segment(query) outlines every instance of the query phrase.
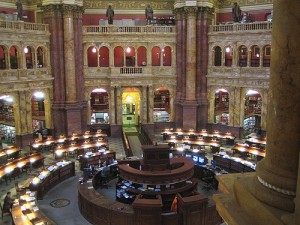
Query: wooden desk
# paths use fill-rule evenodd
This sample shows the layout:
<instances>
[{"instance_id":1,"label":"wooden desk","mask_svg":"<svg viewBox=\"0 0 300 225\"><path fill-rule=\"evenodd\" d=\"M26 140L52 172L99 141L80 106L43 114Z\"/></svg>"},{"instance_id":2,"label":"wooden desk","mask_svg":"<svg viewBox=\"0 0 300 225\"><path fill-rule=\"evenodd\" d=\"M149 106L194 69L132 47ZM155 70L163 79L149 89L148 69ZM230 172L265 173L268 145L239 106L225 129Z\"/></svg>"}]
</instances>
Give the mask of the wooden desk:
<instances>
[{"instance_id":1,"label":"wooden desk","mask_svg":"<svg viewBox=\"0 0 300 225\"><path fill-rule=\"evenodd\" d=\"M21 171L23 167L29 164L32 166L40 162L43 164L44 159L45 157L38 153L31 155L17 159L14 160L0 167L0 178L4 178L6 182L10 175L11 177L16 169L20 170L16 172L19 172L15 175L18 175Z\"/></svg>"},{"instance_id":2,"label":"wooden desk","mask_svg":"<svg viewBox=\"0 0 300 225\"><path fill-rule=\"evenodd\" d=\"M45 224L50 225L55 225L56 223L49 219L45 217L43 213L39 210L36 199L35 192L31 192L29 191L20 196L18 200L18 204L15 204L12 209L12 217L15 225L33 225L31 224L41 225Z\"/></svg>"},{"instance_id":3,"label":"wooden desk","mask_svg":"<svg viewBox=\"0 0 300 225\"><path fill-rule=\"evenodd\" d=\"M32 179L32 181L29 187L31 191L37 191L37 197L38 199L42 199L45 194L46 193L53 187L59 183L63 181L72 176L75 176L75 163L73 162L67 162L63 163L59 162L57 163L52 165L45 169Z\"/></svg>"},{"instance_id":4,"label":"wooden desk","mask_svg":"<svg viewBox=\"0 0 300 225\"><path fill-rule=\"evenodd\" d=\"M231 149L235 152L239 152L243 154L247 153L252 155L255 156L265 157L266 152L264 151L266 150L254 147L250 147L246 145L241 144L237 144Z\"/></svg>"},{"instance_id":5,"label":"wooden desk","mask_svg":"<svg viewBox=\"0 0 300 225\"><path fill-rule=\"evenodd\" d=\"M97 166L102 163L103 163L107 160L115 160L116 158L116 152L112 151L106 151L104 152L99 152L93 153L89 155L83 155L79 156L80 168L82 170L88 166L86 165L93 165L93 166L97 165Z\"/></svg>"}]
</instances>

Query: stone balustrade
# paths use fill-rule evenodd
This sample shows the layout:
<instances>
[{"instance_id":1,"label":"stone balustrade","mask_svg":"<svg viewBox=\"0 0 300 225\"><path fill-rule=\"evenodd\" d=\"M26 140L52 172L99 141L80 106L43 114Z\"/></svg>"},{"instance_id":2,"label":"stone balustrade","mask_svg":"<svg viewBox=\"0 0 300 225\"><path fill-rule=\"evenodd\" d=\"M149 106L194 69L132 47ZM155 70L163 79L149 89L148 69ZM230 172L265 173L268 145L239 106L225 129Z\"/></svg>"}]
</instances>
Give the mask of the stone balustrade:
<instances>
[{"instance_id":1,"label":"stone balustrade","mask_svg":"<svg viewBox=\"0 0 300 225\"><path fill-rule=\"evenodd\" d=\"M40 80L44 80L53 79L50 71L49 68L44 68L40 69L14 69L4 70L0 70L0 82L8 82L19 81L36 80L34 81Z\"/></svg>"},{"instance_id":2,"label":"stone balustrade","mask_svg":"<svg viewBox=\"0 0 300 225\"><path fill-rule=\"evenodd\" d=\"M216 25L212 25L209 27L209 31L210 33L215 32L223 32L221 33L228 32L237 32L254 31L258 31L262 32L263 31L267 31L269 32L272 28L272 24L271 22L263 21L262 22L244 23L236 23L226 24Z\"/></svg>"},{"instance_id":3,"label":"stone balustrade","mask_svg":"<svg viewBox=\"0 0 300 225\"><path fill-rule=\"evenodd\" d=\"M119 26L111 25L109 26L83 26L83 34L96 33L152 33L150 34L156 33L160 34L165 33L176 33L176 29L175 26Z\"/></svg>"},{"instance_id":4,"label":"stone balustrade","mask_svg":"<svg viewBox=\"0 0 300 225\"><path fill-rule=\"evenodd\" d=\"M10 31L21 32L35 32L33 33L42 32L49 32L49 25L45 24L35 23L31 23L20 21L7 21L3 20L2 22L0 19L0 30Z\"/></svg>"}]
</instances>

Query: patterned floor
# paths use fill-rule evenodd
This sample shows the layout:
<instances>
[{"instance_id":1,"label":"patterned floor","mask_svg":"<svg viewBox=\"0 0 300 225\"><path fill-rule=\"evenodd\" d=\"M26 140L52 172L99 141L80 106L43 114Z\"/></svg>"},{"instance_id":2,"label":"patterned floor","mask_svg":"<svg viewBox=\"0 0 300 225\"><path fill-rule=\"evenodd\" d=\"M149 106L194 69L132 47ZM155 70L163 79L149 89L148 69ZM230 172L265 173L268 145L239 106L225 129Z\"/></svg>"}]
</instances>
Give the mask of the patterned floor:
<instances>
[{"instance_id":1,"label":"patterned floor","mask_svg":"<svg viewBox=\"0 0 300 225\"><path fill-rule=\"evenodd\" d=\"M6 193L11 190L13 196L16 197L15 182L16 181L18 181L20 187L21 186L22 186L26 180L35 175L38 173L36 169L34 169L29 173L23 173L18 177L14 180L10 181L9 180L7 185L4 181L0 185L0 199L2 206ZM108 139L109 149L116 152L116 158L119 159L125 157L125 153L122 140L121 138L114 138L108 137ZM44 152L45 160L45 166L49 165L55 161L51 152ZM3 221L0 217L0 224L12 224L11 220L10 215L6 214L4 214ZM75 169L77 173L81 173L77 159L75 162ZM29 152L29 148L24 148L22 151L22 155L23 155Z\"/></svg>"}]
</instances>

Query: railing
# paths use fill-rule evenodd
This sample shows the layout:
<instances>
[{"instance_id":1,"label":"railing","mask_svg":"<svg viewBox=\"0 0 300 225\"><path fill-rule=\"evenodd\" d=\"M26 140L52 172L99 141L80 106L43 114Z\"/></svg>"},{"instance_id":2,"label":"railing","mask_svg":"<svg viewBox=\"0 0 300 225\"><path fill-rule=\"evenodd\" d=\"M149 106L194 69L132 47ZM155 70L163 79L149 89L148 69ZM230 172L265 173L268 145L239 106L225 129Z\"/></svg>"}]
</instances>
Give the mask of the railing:
<instances>
[{"instance_id":1,"label":"railing","mask_svg":"<svg viewBox=\"0 0 300 225\"><path fill-rule=\"evenodd\" d=\"M138 68L132 67L122 67L124 68L120 68L120 74L142 74L143 72L143 68L137 67Z\"/></svg>"},{"instance_id":2,"label":"railing","mask_svg":"<svg viewBox=\"0 0 300 225\"><path fill-rule=\"evenodd\" d=\"M45 24L30 23L18 21L0 21L0 30L7 30L20 31L24 31L28 32L33 31L49 32L49 25Z\"/></svg>"},{"instance_id":3,"label":"railing","mask_svg":"<svg viewBox=\"0 0 300 225\"><path fill-rule=\"evenodd\" d=\"M229 24L215 25L211 25L209 28L209 32L232 32L251 31L270 31L272 28L272 24L271 22L263 21L264 22L245 23L237 23Z\"/></svg>"},{"instance_id":4,"label":"railing","mask_svg":"<svg viewBox=\"0 0 300 225\"><path fill-rule=\"evenodd\" d=\"M175 26L116 26L112 25L114 26L83 26L83 33L174 33L177 31L176 30Z\"/></svg>"}]
</instances>

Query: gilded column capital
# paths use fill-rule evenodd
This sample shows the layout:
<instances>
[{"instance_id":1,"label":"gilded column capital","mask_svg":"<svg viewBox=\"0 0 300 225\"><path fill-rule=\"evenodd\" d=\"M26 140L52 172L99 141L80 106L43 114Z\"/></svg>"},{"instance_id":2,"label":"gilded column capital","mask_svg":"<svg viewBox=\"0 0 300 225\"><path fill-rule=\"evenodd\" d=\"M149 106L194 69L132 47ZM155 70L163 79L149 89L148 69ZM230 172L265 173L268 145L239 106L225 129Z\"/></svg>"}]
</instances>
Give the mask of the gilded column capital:
<instances>
[{"instance_id":1,"label":"gilded column capital","mask_svg":"<svg viewBox=\"0 0 300 225\"><path fill-rule=\"evenodd\" d=\"M44 18L57 17L55 16L60 15L61 11L61 5L56 5L50 4L52 5L46 5L41 7L41 8L43 11Z\"/></svg>"},{"instance_id":2,"label":"gilded column capital","mask_svg":"<svg viewBox=\"0 0 300 225\"><path fill-rule=\"evenodd\" d=\"M185 17L185 13L183 8L177 8L173 10L173 12L175 16L175 20L180 21L178 20L183 20Z\"/></svg>"},{"instance_id":3,"label":"gilded column capital","mask_svg":"<svg viewBox=\"0 0 300 225\"><path fill-rule=\"evenodd\" d=\"M209 19L211 19L212 18L215 11L215 9L214 8L206 7L199 7L198 14L198 18Z\"/></svg>"},{"instance_id":4,"label":"gilded column capital","mask_svg":"<svg viewBox=\"0 0 300 225\"><path fill-rule=\"evenodd\" d=\"M66 17L73 17L75 13L78 6L74 5L62 5L63 16Z\"/></svg>"},{"instance_id":5,"label":"gilded column capital","mask_svg":"<svg viewBox=\"0 0 300 225\"><path fill-rule=\"evenodd\" d=\"M78 19L82 19L83 13L84 15L84 10L85 10L83 6L76 6L75 10L74 11L74 18Z\"/></svg>"},{"instance_id":6,"label":"gilded column capital","mask_svg":"<svg viewBox=\"0 0 300 225\"><path fill-rule=\"evenodd\" d=\"M198 7L184 7L184 11L187 17L196 17L198 11Z\"/></svg>"}]
</instances>

